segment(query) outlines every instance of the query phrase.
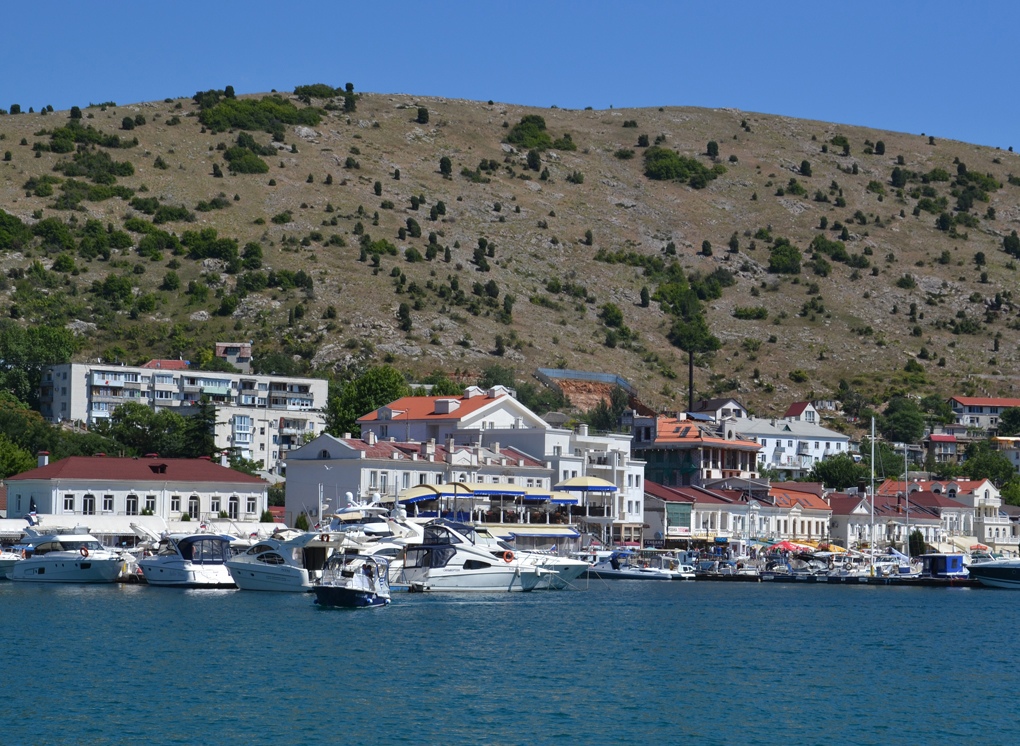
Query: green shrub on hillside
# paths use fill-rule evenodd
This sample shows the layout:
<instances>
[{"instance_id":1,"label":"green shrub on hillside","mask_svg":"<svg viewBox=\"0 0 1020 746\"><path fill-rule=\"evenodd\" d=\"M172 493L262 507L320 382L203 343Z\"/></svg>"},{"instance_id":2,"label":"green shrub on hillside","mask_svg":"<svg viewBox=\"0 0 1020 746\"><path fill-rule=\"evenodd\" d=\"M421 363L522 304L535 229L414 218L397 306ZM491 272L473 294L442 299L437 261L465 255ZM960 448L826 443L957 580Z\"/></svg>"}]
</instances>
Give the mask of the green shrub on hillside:
<instances>
[{"instance_id":1,"label":"green shrub on hillside","mask_svg":"<svg viewBox=\"0 0 1020 746\"><path fill-rule=\"evenodd\" d=\"M328 98L332 98L342 92L342 89L338 89L323 83L296 86L293 91L294 95L303 101L308 103L311 98L318 98L323 99Z\"/></svg>"},{"instance_id":2,"label":"green shrub on hillside","mask_svg":"<svg viewBox=\"0 0 1020 746\"><path fill-rule=\"evenodd\" d=\"M649 178L656 180L673 180L684 181L694 188L704 188L708 182L725 172L725 167L717 165L710 169L705 166L695 159L682 156L675 151L653 145L644 152L645 166L645 175Z\"/></svg>"},{"instance_id":3,"label":"green shrub on hillside","mask_svg":"<svg viewBox=\"0 0 1020 746\"><path fill-rule=\"evenodd\" d=\"M260 100L248 99L224 99L210 108L203 108L199 115L199 121L213 132L222 132L232 128L273 132L279 130L282 125L294 125L317 126L321 120L321 110L311 107L300 109L291 102L278 95L264 97Z\"/></svg>"},{"instance_id":4,"label":"green shrub on hillside","mask_svg":"<svg viewBox=\"0 0 1020 746\"><path fill-rule=\"evenodd\" d=\"M105 150L81 150L73 155L72 161L60 161L52 168L68 177L85 177L97 184L115 184L117 177L128 177L134 174L134 166L129 162L115 162Z\"/></svg>"}]
</instances>

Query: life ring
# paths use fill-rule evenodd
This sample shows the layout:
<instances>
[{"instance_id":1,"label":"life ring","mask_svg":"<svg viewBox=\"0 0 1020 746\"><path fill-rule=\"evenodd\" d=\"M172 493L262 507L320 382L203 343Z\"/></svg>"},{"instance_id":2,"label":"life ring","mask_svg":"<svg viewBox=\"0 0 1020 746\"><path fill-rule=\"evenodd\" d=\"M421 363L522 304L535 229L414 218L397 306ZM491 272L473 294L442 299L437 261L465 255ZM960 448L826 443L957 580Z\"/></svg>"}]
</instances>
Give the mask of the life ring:
<instances>
[{"instance_id":1,"label":"life ring","mask_svg":"<svg viewBox=\"0 0 1020 746\"><path fill-rule=\"evenodd\" d=\"M514 559L514 553L508 550L503 553L502 558L506 563L511 563Z\"/></svg>"},{"instance_id":2,"label":"life ring","mask_svg":"<svg viewBox=\"0 0 1020 746\"><path fill-rule=\"evenodd\" d=\"M320 535L319 539L324 542L329 542L330 540L329 535L324 533Z\"/></svg>"},{"instance_id":3,"label":"life ring","mask_svg":"<svg viewBox=\"0 0 1020 746\"><path fill-rule=\"evenodd\" d=\"M83 558L87 558L89 555L89 550L85 547L84 546L79 549L79 552Z\"/></svg>"}]
</instances>

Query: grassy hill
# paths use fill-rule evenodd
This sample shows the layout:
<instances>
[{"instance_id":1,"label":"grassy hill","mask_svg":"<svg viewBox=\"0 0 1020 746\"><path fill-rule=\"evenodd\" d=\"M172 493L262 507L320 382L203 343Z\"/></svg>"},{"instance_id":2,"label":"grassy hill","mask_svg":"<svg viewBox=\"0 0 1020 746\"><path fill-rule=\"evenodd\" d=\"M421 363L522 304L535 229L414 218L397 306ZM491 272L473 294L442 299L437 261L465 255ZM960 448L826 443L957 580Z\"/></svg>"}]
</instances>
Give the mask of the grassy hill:
<instances>
[{"instance_id":1,"label":"grassy hill","mask_svg":"<svg viewBox=\"0 0 1020 746\"><path fill-rule=\"evenodd\" d=\"M682 108L573 111L392 94L316 97L330 92L312 89L305 101L289 93L259 109L263 96L193 99L84 107L79 111L0 116L0 235L0 313L26 324L67 323L80 334L81 356L134 363L155 356L198 358L217 341L254 339L257 356L282 351L303 370L339 370L385 360L418 377L435 370L471 375L494 363L513 366L521 378L543 365L620 373L654 406L684 406L687 356L668 341L670 320L653 297L673 260L704 287L724 286L706 297L706 317L722 349L696 358L698 395L735 395L760 414L780 413L793 399L829 398L841 379L879 400L900 392L1013 394L1019 327L1013 297L1018 261L1003 249L1020 218L1017 154L918 134L895 133L737 111ZM683 178L659 181L646 176L646 153L654 147L669 167ZM261 111L276 112L264 130L253 120L242 130L234 117ZM529 154L545 135L551 147ZM788 272L799 251L800 272Z\"/></svg>"}]
</instances>

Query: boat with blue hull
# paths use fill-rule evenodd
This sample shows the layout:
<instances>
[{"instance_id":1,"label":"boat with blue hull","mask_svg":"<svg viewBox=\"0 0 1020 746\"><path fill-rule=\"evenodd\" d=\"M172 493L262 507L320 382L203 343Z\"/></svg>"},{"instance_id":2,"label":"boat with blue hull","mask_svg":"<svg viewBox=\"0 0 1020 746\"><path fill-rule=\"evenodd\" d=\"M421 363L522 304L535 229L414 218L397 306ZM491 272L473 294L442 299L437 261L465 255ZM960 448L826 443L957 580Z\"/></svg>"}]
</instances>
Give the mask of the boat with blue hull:
<instances>
[{"instance_id":1,"label":"boat with blue hull","mask_svg":"<svg viewBox=\"0 0 1020 746\"><path fill-rule=\"evenodd\" d=\"M312 587L317 605L328 608L362 608L388 605L391 599L388 581L388 568L385 558L357 553L356 551L344 551L333 554L326 562L320 582Z\"/></svg>"}]
</instances>

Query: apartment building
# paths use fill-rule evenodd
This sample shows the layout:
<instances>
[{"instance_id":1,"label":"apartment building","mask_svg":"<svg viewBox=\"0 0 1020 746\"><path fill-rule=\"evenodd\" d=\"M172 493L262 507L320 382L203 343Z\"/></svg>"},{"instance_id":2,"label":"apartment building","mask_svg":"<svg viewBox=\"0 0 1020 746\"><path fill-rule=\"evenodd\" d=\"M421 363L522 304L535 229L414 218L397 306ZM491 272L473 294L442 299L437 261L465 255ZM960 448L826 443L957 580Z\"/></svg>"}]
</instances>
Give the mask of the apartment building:
<instances>
[{"instance_id":1,"label":"apartment building","mask_svg":"<svg viewBox=\"0 0 1020 746\"><path fill-rule=\"evenodd\" d=\"M140 367L95 363L74 363L51 366L43 371L40 393L40 413L50 422L78 422L89 425L111 416L118 406L133 401L156 409L173 408L186 415L193 413L204 396L217 407L215 435L217 449L235 449L242 457L261 463L266 471L279 471L289 452L324 431L328 382L321 379L192 370L181 360L154 360Z\"/></svg>"}]
</instances>

